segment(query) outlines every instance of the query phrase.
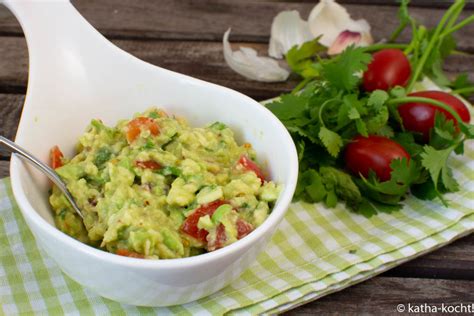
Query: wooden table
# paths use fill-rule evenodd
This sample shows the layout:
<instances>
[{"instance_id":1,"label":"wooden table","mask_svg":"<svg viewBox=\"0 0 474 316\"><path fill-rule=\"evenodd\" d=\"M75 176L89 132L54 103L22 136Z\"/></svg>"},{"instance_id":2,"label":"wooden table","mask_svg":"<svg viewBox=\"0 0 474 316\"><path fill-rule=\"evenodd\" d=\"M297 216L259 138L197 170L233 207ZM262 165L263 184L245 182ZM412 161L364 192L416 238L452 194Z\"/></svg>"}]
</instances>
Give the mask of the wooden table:
<instances>
[{"instance_id":1,"label":"wooden table","mask_svg":"<svg viewBox=\"0 0 474 316\"><path fill-rule=\"evenodd\" d=\"M233 1L214 1L204 0L194 1L78 0L73 2L79 11L103 34L120 47L142 59L154 64L232 88L242 92L258 100L269 98L291 89L296 84L296 78L284 83L268 84L249 81L238 75L227 67L222 56L222 35L227 28L232 26L231 41L256 48L262 55L266 53L272 17L282 10L297 9L306 18L315 1L281 1L277 0ZM290 314L322 313L327 314L369 313L374 314L396 313L396 304L401 303L474 303L474 233L432 253L402 265L368 281L292 310ZM27 48L20 26L11 13L0 6L0 134L12 139L16 131L26 91L28 67ZM393 1L372 0L358 1L340 1L350 3L347 7L354 17L365 17L372 24L374 38L379 39L388 36L397 24L396 14L397 8ZM427 26L433 26L442 14L446 0L428 1L414 1L413 15ZM449 57L445 68L450 73L469 72L472 80L474 76L474 56L458 56ZM459 49L474 53L474 26L470 25L458 34ZM0 177L8 176L9 154L0 151ZM469 3L468 13L473 14L474 5ZM401 40L407 40L409 35L404 33Z\"/></svg>"}]
</instances>

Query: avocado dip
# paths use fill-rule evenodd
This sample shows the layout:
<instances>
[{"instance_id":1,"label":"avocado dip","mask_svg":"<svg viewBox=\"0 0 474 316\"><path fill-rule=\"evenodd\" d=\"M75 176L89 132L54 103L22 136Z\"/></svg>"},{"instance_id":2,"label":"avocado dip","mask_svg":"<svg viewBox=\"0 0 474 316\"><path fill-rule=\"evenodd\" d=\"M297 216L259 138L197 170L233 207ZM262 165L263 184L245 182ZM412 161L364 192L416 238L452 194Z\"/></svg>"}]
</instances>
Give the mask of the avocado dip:
<instances>
[{"instance_id":1,"label":"avocado dip","mask_svg":"<svg viewBox=\"0 0 474 316\"><path fill-rule=\"evenodd\" d=\"M108 127L99 120L92 120L85 134L80 137L77 146L77 154L70 160L65 158L56 146L51 152L52 165L67 185L84 216L83 220L77 215L57 187L53 186L49 201L54 211L56 226L65 233L80 241L110 252L131 257L157 259L189 257L222 248L246 236L266 219L279 195L280 186L271 181L267 181L255 161L256 155L250 144L237 145L232 130L222 123L216 122L203 128L191 128L183 119L170 116L160 109L152 108L130 120L122 120L114 127Z\"/></svg>"}]
</instances>

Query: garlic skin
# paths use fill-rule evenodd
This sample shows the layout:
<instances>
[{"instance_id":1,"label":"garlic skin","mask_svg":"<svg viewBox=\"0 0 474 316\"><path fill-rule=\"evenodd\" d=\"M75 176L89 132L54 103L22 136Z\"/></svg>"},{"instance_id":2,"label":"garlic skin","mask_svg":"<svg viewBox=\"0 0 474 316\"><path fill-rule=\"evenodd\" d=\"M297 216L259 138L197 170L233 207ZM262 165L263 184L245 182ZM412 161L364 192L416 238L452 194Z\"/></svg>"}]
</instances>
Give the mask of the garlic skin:
<instances>
[{"instance_id":1,"label":"garlic skin","mask_svg":"<svg viewBox=\"0 0 474 316\"><path fill-rule=\"evenodd\" d=\"M373 40L370 31L370 26L366 20L362 19L356 21L352 19L346 9L332 0L321 0L312 10L308 19L309 28L314 37L321 36L319 42L326 47L330 47L337 39L340 34L345 31L360 33L362 38L357 42L358 46L366 46L372 44Z\"/></svg>"},{"instance_id":2,"label":"garlic skin","mask_svg":"<svg viewBox=\"0 0 474 316\"><path fill-rule=\"evenodd\" d=\"M361 33L357 32L352 32L347 30L342 32L341 32L334 42L332 44L328 49L327 51L328 55L334 55L342 53L344 49L353 44L356 46L361 42L362 38L362 37Z\"/></svg>"},{"instance_id":3,"label":"garlic skin","mask_svg":"<svg viewBox=\"0 0 474 316\"><path fill-rule=\"evenodd\" d=\"M267 57L258 56L256 51L254 49L246 47L240 47L240 49L236 51L232 51L228 38L231 30L230 27L225 33L223 38L224 54L225 61L232 70L249 79L264 82L278 82L285 81L288 77L290 72L280 67L277 61L271 58Z\"/></svg>"},{"instance_id":4,"label":"garlic skin","mask_svg":"<svg viewBox=\"0 0 474 316\"><path fill-rule=\"evenodd\" d=\"M269 56L279 59L283 58L283 55L295 45L299 46L305 42L312 40L313 36L310 31L308 23L301 18L299 12L295 10L290 11L283 11L274 17L271 28L271 34L268 52Z\"/></svg>"}]
</instances>

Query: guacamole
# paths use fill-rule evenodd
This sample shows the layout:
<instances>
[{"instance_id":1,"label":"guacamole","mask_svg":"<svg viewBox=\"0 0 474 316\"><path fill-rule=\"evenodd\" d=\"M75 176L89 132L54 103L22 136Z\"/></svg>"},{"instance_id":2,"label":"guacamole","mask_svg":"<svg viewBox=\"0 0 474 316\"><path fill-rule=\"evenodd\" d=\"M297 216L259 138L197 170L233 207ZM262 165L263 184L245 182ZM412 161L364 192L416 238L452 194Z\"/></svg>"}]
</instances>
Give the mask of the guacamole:
<instances>
[{"instance_id":1,"label":"guacamole","mask_svg":"<svg viewBox=\"0 0 474 316\"><path fill-rule=\"evenodd\" d=\"M256 155L250 144L238 145L230 128L219 121L199 129L191 127L183 119L170 116L160 109L152 108L128 120L121 121L114 127L108 127L99 120L92 120L85 134L80 137L77 146L77 154L71 159L64 159L56 146L52 165L67 185L84 215L83 220L75 213L57 187L53 186L49 201L55 213L56 226L63 232L83 242L116 254L134 257L156 259L188 257L224 247L246 236L266 219L279 195L280 186L266 180L259 166L255 163Z\"/></svg>"}]
</instances>

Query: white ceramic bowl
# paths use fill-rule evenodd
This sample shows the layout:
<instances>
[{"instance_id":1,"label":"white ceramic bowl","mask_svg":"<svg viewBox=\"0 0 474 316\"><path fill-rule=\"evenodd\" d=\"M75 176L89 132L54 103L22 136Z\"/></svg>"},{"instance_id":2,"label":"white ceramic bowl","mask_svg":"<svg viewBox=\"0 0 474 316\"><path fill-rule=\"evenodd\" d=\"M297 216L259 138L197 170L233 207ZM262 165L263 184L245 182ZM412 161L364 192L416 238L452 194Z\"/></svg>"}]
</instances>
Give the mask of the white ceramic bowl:
<instances>
[{"instance_id":1,"label":"white ceramic bowl","mask_svg":"<svg viewBox=\"0 0 474 316\"><path fill-rule=\"evenodd\" d=\"M46 178L14 156L11 162L11 180L15 197L26 221L38 243L68 276L102 296L124 303L146 306L160 306L180 304L195 300L219 290L237 278L257 256L270 239L285 213L295 189L298 168L296 150L288 132L272 113L253 100L235 91L162 69L146 63L115 47L90 26L67 1L44 2L7 0L5 2L18 18L26 35L30 56L29 85L16 141L44 161L48 160L49 148L58 144L68 156L73 155L76 141L92 118L101 118L106 124L114 124L117 120L130 117L135 113L154 105L164 108L168 112L187 118L192 125L199 126L218 120L230 126L235 132L238 140L252 143L260 159L270 172L272 180L283 185L283 190L271 214L265 222L252 233L236 243L214 252L190 258L166 260L146 260L123 257L98 250L81 243L56 229L48 201L49 183Z\"/></svg>"}]
</instances>

